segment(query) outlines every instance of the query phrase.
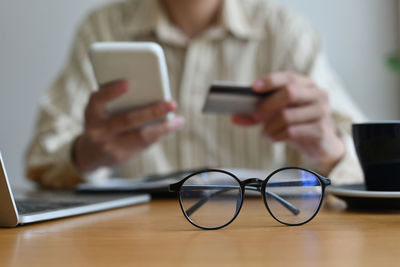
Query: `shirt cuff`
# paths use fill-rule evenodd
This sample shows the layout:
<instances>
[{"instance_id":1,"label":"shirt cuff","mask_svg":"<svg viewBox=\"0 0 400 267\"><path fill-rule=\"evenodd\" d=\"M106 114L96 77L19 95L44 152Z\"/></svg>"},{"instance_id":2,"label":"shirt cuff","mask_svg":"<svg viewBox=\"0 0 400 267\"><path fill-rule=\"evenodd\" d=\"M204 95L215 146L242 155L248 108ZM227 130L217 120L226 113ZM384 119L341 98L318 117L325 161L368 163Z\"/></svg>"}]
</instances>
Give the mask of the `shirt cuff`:
<instances>
[{"instance_id":1,"label":"shirt cuff","mask_svg":"<svg viewBox=\"0 0 400 267\"><path fill-rule=\"evenodd\" d=\"M347 134L342 134L341 137L346 147L346 152L345 156L341 159L331 171L329 177L334 185L345 184L358 183L362 183L364 179L361 167L359 163L357 155L354 146L353 139Z\"/></svg>"},{"instance_id":2,"label":"shirt cuff","mask_svg":"<svg viewBox=\"0 0 400 267\"><path fill-rule=\"evenodd\" d=\"M112 168L102 167L97 169L93 171L83 173L79 172L77 168L73 159L72 150L75 142L71 142L66 144L51 155L52 159L58 159L51 164L46 167L41 167L35 168L38 172L36 176L38 181L42 186L47 187L59 189L63 189L72 188L76 187L79 183L86 182L96 183L103 182L111 176L112 172ZM35 171L34 167L31 171ZM41 172L39 170L47 170Z\"/></svg>"},{"instance_id":3,"label":"shirt cuff","mask_svg":"<svg viewBox=\"0 0 400 267\"><path fill-rule=\"evenodd\" d=\"M72 154L73 142L69 142L57 150L52 156L55 160L52 167L46 172L42 175L41 182L44 186L48 186L54 188L73 188L78 184L84 181L83 176L78 170L75 165L72 158Z\"/></svg>"}]
</instances>

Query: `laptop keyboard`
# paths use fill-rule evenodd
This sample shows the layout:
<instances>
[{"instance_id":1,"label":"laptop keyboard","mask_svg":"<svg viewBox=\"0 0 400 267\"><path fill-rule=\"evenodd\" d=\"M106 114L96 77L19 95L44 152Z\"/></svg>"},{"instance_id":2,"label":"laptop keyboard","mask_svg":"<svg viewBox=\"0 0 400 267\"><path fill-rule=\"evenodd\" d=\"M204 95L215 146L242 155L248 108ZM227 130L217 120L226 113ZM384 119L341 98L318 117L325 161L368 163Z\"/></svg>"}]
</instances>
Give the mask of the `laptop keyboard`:
<instances>
[{"instance_id":1,"label":"laptop keyboard","mask_svg":"<svg viewBox=\"0 0 400 267\"><path fill-rule=\"evenodd\" d=\"M25 214L37 212L50 211L58 210L68 208L76 207L81 206L87 204L85 205L89 204L85 202L71 201L51 201L47 200L31 199L27 199L25 200L16 200L16 206L19 214Z\"/></svg>"}]
</instances>

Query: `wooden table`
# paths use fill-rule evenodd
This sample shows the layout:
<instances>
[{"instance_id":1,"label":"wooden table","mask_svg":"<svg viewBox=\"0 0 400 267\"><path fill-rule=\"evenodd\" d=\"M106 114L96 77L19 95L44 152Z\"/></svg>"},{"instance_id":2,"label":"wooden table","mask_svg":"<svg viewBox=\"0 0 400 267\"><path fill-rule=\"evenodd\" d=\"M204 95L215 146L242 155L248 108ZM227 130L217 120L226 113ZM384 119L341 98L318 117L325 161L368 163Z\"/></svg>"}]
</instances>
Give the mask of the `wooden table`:
<instances>
[{"instance_id":1,"label":"wooden table","mask_svg":"<svg viewBox=\"0 0 400 267\"><path fill-rule=\"evenodd\" d=\"M0 229L0 266L400 266L400 214L348 212L344 210L343 203L330 198L315 219L306 225L294 227L283 226L270 217L261 200L247 198L237 219L227 228L211 231L199 230L189 224L183 216L176 200L155 200L148 204L114 210L9 229Z\"/></svg>"}]
</instances>

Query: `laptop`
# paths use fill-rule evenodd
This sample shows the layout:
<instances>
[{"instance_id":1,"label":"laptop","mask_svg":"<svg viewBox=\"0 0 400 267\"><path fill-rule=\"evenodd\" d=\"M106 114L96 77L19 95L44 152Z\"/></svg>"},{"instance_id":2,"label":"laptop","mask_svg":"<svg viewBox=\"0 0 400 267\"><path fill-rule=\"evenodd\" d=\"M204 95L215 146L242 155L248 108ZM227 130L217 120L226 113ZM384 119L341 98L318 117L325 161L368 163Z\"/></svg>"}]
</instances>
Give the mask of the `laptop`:
<instances>
[{"instance_id":1,"label":"laptop","mask_svg":"<svg viewBox=\"0 0 400 267\"><path fill-rule=\"evenodd\" d=\"M0 155L0 227L14 227L20 225L37 222L89 213L132 205L150 201L150 194L145 194L87 195L77 195L71 192L46 192L28 195L24 195L22 199L14 199L14 195L11 189L1 153Z\"/></svg>"}]
</instances>

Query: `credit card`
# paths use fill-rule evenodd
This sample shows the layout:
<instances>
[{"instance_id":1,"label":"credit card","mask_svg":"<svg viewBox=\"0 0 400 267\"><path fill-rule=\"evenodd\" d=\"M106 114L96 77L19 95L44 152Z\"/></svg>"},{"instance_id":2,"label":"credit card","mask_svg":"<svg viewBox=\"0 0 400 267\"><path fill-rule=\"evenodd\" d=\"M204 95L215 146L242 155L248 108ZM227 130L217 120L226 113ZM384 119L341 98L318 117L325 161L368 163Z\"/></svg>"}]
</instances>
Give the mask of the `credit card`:
<instances>
[{"instance_id":1,"label":"credit card","mask_svg":"<svg viewBox=\"0 0 400 267\"><path fill-rule=\"evenodd\" d=\"M253 91L251 86L249 85L236 84L231 82L215 82L210 86L202 111L203 113L226 114L237 114L248 115L253 113L259 103L262 99L271 95L274 91L263 93L257 93Z\"/></svg>"}]
</instances>

